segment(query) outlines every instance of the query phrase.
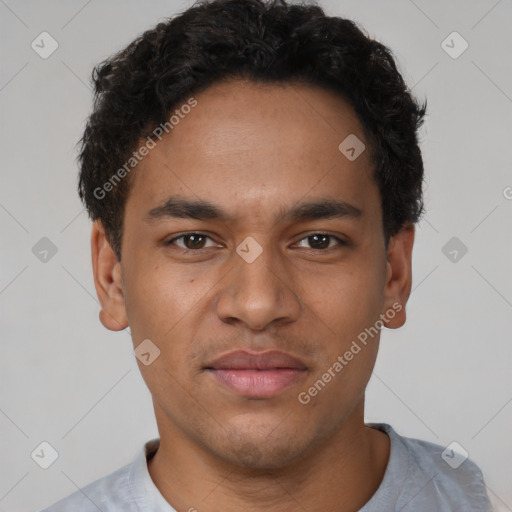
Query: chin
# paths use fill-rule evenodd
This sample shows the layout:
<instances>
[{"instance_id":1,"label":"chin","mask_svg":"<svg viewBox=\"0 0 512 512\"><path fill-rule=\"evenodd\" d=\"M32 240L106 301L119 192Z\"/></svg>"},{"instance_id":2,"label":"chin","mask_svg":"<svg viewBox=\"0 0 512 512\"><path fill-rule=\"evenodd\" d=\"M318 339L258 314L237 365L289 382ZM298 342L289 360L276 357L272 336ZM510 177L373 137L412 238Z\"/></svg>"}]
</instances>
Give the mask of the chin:
<instances>
[{"instance_id":1,"label":"chin","mask_svg":"<svg viewBox=\"0 0 512 512\"><path fill-rule=\"evenodd\" d=\"M223 458L228 462L239 467L254 470L278 470L286 467L293 463L301 454L301 450L295 445L289 445L289 443L285 446L274 443L270 443L265 440L260 441L248 440L244 441L240 439L237 445L230 444L222 454Z\"/></svg>"},{"instance_id":2,"label":"chin","mask_svg":"<svg viewBox=\"0 0 512 512\"><path fill-rule=\"evenodd\" d=\"M297 431L280 430L278 425L269 425L257 427L253 426L244 428L230 426L229 432L224 431L218 434L225 436L222 443L214 450L218 456L227 462L243 468L259 470L270 470L284 468L300 458L308 444L305 439L299 437Z\"/></svg>"}]
</instances>

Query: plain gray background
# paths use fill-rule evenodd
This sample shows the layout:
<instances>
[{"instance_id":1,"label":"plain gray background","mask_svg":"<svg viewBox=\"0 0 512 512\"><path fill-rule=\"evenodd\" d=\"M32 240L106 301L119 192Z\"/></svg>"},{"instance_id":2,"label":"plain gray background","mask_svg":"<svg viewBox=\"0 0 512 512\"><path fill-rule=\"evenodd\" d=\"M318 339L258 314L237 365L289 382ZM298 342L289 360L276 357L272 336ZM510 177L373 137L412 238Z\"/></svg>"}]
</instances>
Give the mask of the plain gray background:
<instances>
[{"instance_id":1,"label":"plain gray background","mask_svg":"<svg viewBox=\"0 0 512 512\"><path fill-rule=\"evenodd\" d=\"M75 147L91 107L90 73L95 64L126 45L142 31L191 5L191 1L94 0L28 1L0 0L1 68L0 72L1 140L0 220L2 231L0 278L1 338L0 457L0 511L28 512L41 508L131 461L145 441L158 436L149 392L140 376L128 331L113 333L103 328L98 319L99 307L93 284L90 259L90 223L76 194L77 172ZM446 445L456 440L482 468L496 511L512 509L512 339L512 176L511 135L512 107L512 5L510 1L326 0L319 2L331 14L351 18L393 50L405 79L419 99L428 98L429 115L420 136L427 176L425 192L427 214L417 229L413 268L413 291L407 308L408 322L401 330L383 330L379 358L367 394L367 421L390 422L399 433ZM43 30L49 32L60 46L48 59L41 58L30 46ZM45 440L60 454L48 469L42 469L30 455ZM455 30L470 46L457 59L447 53L441 43ZM32 250L43 236L51 240L58 252L42 263ZM460 36L447 38L452 54L462 49ZM443 248L455 236L457 246Z\"/></svg>"}]
</instances>

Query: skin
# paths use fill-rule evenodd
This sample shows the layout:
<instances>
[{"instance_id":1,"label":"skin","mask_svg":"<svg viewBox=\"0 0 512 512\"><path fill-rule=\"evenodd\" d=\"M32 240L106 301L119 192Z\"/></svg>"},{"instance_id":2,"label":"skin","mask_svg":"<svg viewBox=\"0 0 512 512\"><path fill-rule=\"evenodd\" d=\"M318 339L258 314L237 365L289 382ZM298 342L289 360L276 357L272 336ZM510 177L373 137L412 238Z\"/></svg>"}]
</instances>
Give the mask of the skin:
<instances>
[{"instance_id":1,"label":"skin","mask_svg":"<svg viewBox=\"0 0 512 512\"><path fill-rule=\"evenodd\" d=\"M92 257L96 290L101 304L100 320L106 328L116 331L130 325L134 346L149 338L161 352L151 365L137 364L152 395L161 446L147 465L151 476L164 498L178 511L269 511L348 512L358 510L372 497L382 480L389 456L389 436L364 425L364 393L378 354L378 334L305 406L297 400L350 347L353 340L397 303L403 308L384 324L395 329L405 324L405 306L411 290L411 260L415 226L407 225L391 239L386 253L382 224L381 201L361 123L350 105L341 97L323 89L299 84L281 86L231 80L216 84L195 97L199 104L137 165L125 212L121 264L117 261L98 220L92 228ZM215 358L241 347L256 351L279 349L300 358L308 368L300 380L270 399L250 400L220 385L203 367ZM171 196L192 200L206 200L225 210L232 218L223 220L162 217L148 221L145 215ZM362 210L361 216L294 221L278 219L278 215L300 201L340 199ZM349 161L337 147L352 132L365 143L367 149L354 161ZM250 235L264 250L250 265L235 250ZM164 243L179 235L198 231L209 236L196 246L188 239L180 239L169 246ZM346 246L329 237L324 245L306 237L326 232L348 242Z\"/></svg>"}]
</instances>

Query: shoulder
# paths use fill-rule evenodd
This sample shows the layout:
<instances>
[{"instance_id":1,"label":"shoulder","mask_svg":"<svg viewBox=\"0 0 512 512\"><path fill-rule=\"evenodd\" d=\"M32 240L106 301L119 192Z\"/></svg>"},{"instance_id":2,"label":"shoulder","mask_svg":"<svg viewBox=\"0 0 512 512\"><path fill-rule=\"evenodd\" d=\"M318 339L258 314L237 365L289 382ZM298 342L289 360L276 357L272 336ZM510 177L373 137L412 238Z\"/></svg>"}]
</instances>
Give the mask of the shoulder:
<instances>
[{"instance_id":1,"label":"shoulder","mask_svg":"<svg viewBox=\"0 0 512 512\"><path fill-rule=\"evenodd\" d=\"M97 511L108 512L121 510L124 512L135 512L133 501L130 498L129 473L131 464L129 464L89 484L39 512L72 512L76 511L85 512L99 512Z\"/></svg>"},{"instance_id":2,"label":"shoulder","mask_svg":"<svg viewBox=\"0 0 512 512\"><path fill-rule=\"evenodd\" d=\"M402 453L407 455L407 480L402 494L404 503L420 502L435 499L439 506L439 510L455 510L464 505L467 512L488 512L490 507L483 476L479 467L469 458L468 454L462 446L455 442L451 443L446 447L430 442L398 435L388 424L384 426L393 443L402 445Z\"/></svg>"}]
</instances>

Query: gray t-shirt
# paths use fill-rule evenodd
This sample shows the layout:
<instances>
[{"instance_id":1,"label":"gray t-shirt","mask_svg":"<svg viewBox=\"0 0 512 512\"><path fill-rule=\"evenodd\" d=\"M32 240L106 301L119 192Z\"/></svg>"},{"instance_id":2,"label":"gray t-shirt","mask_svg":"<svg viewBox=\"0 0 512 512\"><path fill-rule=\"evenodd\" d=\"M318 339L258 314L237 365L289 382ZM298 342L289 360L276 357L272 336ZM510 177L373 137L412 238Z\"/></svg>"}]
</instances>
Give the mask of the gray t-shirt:
<instances>
[{"instance_id":1,"label":"gray t-shirt","mask_svg":"<svg viewBox=\"0 0 512 512\"><path fill-rule=\"evenodd\" d=\"M450 464L442 457L443 447L429 442L399 436L389 424L368 424L368 426L386 432L390 438L390 455L387 467L381 484L373 496L359 512L386 512L390 511L411 512L488 512L492 510L488 498L481 471L471 460L467 459L455 469L456 464ZM147 461L156 451L159 445L159 439L154 439L146 443L133 462L88 485L40 512L122 512L176 512L163 497L153 482L147 468Z\"/></svg>"}]
</instances>

